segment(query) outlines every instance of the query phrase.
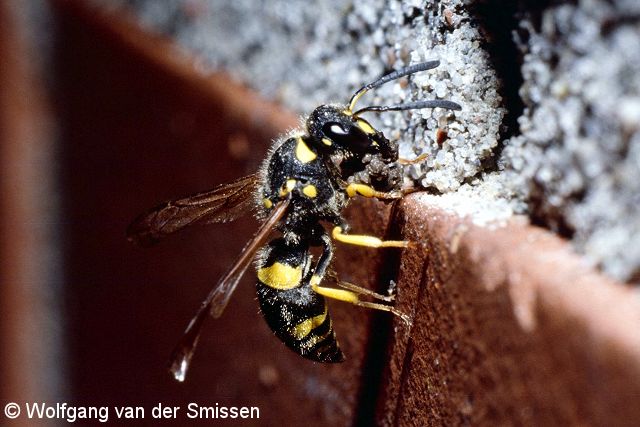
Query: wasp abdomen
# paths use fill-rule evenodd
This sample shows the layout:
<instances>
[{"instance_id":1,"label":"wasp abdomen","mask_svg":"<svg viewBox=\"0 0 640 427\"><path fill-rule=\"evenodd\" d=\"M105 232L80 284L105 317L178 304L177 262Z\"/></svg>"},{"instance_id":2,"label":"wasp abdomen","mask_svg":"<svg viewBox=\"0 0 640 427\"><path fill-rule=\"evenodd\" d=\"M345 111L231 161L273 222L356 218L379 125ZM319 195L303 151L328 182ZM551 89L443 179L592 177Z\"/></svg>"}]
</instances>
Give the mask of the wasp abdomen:
<instances>
[{"instance_id":1,"label":"wasp abdomen","mask_svg":"<svg viewBox=\"0 0 640 427\"><path fill-rule=\"evenodd\" d=\"M337 342L325 298L314 291L310 284L309 257L307 245L287 245L283 239L276 239L267 246L258 260L258 273L257 294L263 316L269 326L283 343L301 356L318 362L331 363L344 361L344 356Z\"/></svg>"}]
</instances>

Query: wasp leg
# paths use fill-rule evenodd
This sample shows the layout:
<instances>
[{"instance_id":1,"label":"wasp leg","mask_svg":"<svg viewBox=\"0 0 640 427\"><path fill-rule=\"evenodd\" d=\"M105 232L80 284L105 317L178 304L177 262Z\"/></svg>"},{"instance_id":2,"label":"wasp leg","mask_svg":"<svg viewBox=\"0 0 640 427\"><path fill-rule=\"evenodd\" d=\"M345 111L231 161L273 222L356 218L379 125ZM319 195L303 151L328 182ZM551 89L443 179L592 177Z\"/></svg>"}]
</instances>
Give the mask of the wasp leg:
<instances>
[{"instance_id":1,"label":"wasp leg","mask_svg":"<svg viewBox=\"0 0 640 427\"><path fill-rule=\"evenodd\" d=\"M333 248L330 237L325 231L320 237L320 242L323 247L323 251L317 264L311 279L310 282L313 285L318 285L323 280L325 275L327 275L334 280L337 285L356 294L365 295L387 302L390 302L394 300L394 296L392 295L387 296L376 293L370 290L356 285L349 282L341 281L335 271L329 270L328 268L333 256Z\"/></svg>"},{"instance_id":2,"label":"wasp leg","mask_svg":"<svg viewBox=\"0 0 640 427\"><path fill-rule=\"evenodd\" d=\"M322 246L322 253L320 256L310 281L311 285L316 285L320 283L323 279L326 272L333 257L333 247L330 238L324 229L323 229L319 239Z\"/></svg>"},{"instance_id":3,"label":"wasp leg","mask_svg":"<svg viewBox=\"0 0 640 427\"><path fill-rule=\"evenodd\" d=\"M320 286L316 283L312 283L312 287L315 292L328 298L350 303L357 306L383 311L389 312L401 318L409 327L412 323L408 315L405 314L395 308L394 307L382 304L363 301L359 299L358 294L349 290L332 288Z\"/></svg>"},{"instance_id":4,"label":"wasp leg","mask_svg":"<svg viewBox=\"0 0 640 427\"><path fill-rule=\"evenodd\" d=\"M357 183L352 183L347 185L346 192L349 197L355 197L356 195L360 195L369 198L375 198L383 200L393 200L402 198L403 194L401 191L384 192L378 191L369 185Z\"/></svg>"},{"instance_id":5,"label":"wasp leg","mask_svg":"<svg viewBox=\"0 0 640 427\"><path fill-rule=\"evenodd\" d=\"M352 183L347 186L346 190L348 197L354 197L358 195L369 198L376 198L382 200L397 200L410 193L421 190L419 188L409 187L402 188L398 191L386 192L381 192L365 184ZM422 160L421 156L414 161L412 160L407 160L408 164L412 164ZM399 159L399 163L404 164L401 160L404 159Z\"/></svg>"},{"instance_id":6,"label":"wasp leg","mask_svg":"<svg viewBox=\"0 0 640 427\"><path fill-rule=\"evenodd\" d=\"M340 280L335 272L329 272L328 274L335 282L339 287L346 289L360 295L366 295L379 300L387 302L391 302L395 300L395 295L385 295L379 294L371 290L357 285L352 283Z\"/></svg>"},{"instance_id":7,"label":"wasp leg","mask_svg":"<svg viewBox=\"0 0 640 427\"><path fill-rule=\"evenodd\" d=\"M358 301L355 305L366 308L389 312L403 320L407 326L411 326L412 322L411 318L406 314L398 310L394 307L382 304L362 301Z\"/></svg>"},{"instance_id":8,"label":"wasp leg","mask_svg":"<svg viewBox=\"0 0 640 427\"><path fill-rule=\"evenodd\" d=\"M393 307L382 304L360 301L358 294L364 294L387 301L391 297L387 297L349 283L343 289L339 289L321 286L320 284L326 274L333 255L333 248L330 237L325 231L319 238L323 250L310 281L313 290L319 294L329 298L351 303L358 306L390 312L399 317L410 326L412 322L408 316ZM340 282L341 285L347 282Z\"/></svg>"},{"instance_id":9,"label":"wasp leg","mask_svg":"<svg viewBox=\"0 0 640 427\"><path fill-rule=\"evenodd\" d=\"M374 248L389 247L393 247L404 248L409 247L410 243L409 241L400 241L392 240L384 241L376 237L367 235L352 235L344 234L341 226L336 226L332 231L332 236L334 239L343 243Z\"/></svg>"}]
</instances>

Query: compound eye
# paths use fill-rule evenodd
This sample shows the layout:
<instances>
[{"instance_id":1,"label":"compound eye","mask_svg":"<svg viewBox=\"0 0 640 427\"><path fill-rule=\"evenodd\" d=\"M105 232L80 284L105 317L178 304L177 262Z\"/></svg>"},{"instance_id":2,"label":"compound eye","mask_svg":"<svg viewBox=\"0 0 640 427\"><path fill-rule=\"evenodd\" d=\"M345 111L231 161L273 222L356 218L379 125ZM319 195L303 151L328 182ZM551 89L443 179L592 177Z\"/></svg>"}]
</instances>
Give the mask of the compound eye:
<instances>
[{"instance_id":1,"label":"compound eye","mask_svg":"<svg viewBox=\"0 0 640 427\"><path fill-rule=\"evenodd\" d=\"M329 122L323 125L322 129L325 136L333 141L343 148L358 152L366 151L368 147L370 147L371 142L365 133L355 126L351 126L347 129L343 128L342 124L335 122Z\"/></svg>"},{"instance_id":2,"label":"compound eye","mask_svg":"<svg viewBox=\"0 0 640 427\"><path fill-rule=\"evenodd\" d=\"M334 137L340 138L346 136L348 133L339 123L335 122L331 122L324 124L322 129L324 134L331 139L335 139Z\"/></svg>"}]
</instances>

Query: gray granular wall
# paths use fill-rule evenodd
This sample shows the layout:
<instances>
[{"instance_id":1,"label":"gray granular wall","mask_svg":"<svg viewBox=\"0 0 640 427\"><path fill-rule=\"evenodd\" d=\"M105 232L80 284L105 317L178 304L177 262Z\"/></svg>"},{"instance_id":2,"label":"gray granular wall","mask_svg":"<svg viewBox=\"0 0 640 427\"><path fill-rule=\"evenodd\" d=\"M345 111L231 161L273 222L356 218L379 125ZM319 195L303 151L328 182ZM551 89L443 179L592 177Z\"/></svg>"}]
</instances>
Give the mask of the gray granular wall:
<instances>
[{"instance_id":1,"label":"gray granular wall","mask_svg":"<svg viewBox=\"0 0 640 427\"><path fill-rule=\"evenodd\" d=\"M552 228L573 234L574 245L612 276L622 280L639 280L640 266L640 98L640 2L633 0L607 1L590 0L550 8L521 22L521 39L517 40L525 53L522 70L524 82L520 92L527 108L519 119L521 134L507 142L503 155L504 182L509 182L519 198L529 202L530 213Z\"/></svg>"},{"instance_id":2,"label":"gray granular wall","mask_svg":"<svg viewBox=\"0 0 640 427\"><path fill-rule=\"evenodd\" d=\"M491 223L508 217L513 213L528 213L535 221L572 238L576 248L614 277L625 280L637 279L640 263L640 220L636 212L640 204L640 4L634 0L605 1L591 0L546 7L527 1L433 1L333 0L329 1L181 0L93 0L105 7L131 6L146 26L169 35L197 55L203 71L221 67L263 94L304 115L323 102L346 102L355 89L392 69L434 58L441 59L441 67L382 87L363 99L360 105L397 103L422 99L450 99L464 106L459 113L439 109L384 114L371 119L389 138L399 140L403 158L429 153L428 161L408 169L407 178L435 194L428 201L471 217L477 223ZM512 28L503 29L513 50L504 50L483 20L506 12L510 14ZM509 103L500 96L511 92ZM508 61L512 67L495 66Z\"/></svg>"},{"instance_id":3,"label":"gray granular wall","mask_svg":"<svg viewBox=\"0 0 640 427\"><path fill-rule=\"evenodd\" d=\"M361 102L383 104L422 99L450 99L464 105L463 111L453 113L442 109L386 114L374 121L388 137L401 141L401 156L409 158L424 153L429 153L429 160L411 170L411 176L425 187L444 192L456 190L464 181L477 175L481 170L483 161L492 157L492 150L498 145L498 133L503 114L497 89L498 81L481 46L481 38L477 30L462 22L463 16L454 16L449 25L439 13L439 6L425 11L422 1L389 2L385 0L374 0L356 3L345 0L322 1L294 0L275 0L259 2L252 0L220 1L200 1L132 2L143 22L153 28L172 35L180 43L197 53L205 67L226 69L239 79L271 98L302 114L307 113L320 104L336 102L346 103L356 89L388 71L410 64L436 58L443 62L438 69L416 75L405 88L406 80L386 85L364 98ZM448 138L440 147L433 141L438 128L447 129Z\"/></svg>"}]
</instances>

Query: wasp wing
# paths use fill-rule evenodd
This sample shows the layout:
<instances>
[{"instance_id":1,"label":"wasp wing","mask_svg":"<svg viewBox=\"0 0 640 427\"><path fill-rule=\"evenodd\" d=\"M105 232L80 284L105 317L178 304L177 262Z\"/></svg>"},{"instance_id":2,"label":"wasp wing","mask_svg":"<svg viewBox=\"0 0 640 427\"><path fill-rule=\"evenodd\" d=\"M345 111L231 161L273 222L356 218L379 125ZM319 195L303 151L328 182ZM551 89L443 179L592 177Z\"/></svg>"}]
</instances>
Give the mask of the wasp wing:
<instances>
[{"instance_id":1,"label":"wasp wing","mask_svg":"<svg viewBox=\"0 0 640 427\"><path fill-rule=\"evenodd\" d=\"M180 341L171 354L169 369L176 380L184 381L189 365L197 344L204 320L211 314L214 318L220 317L239 281L253 259L258 249L265 244L271 231L285 214L289 204L289 200L285 200L278 203L253 237L246 245L236 260L214 288L209 293L197 312L188 325Z\"/></svg>"},{"instance_id":2,"label":"wasp wing","mask_svg":"<svg viewBox=\"0 0 640 427\"><path fill-rule=\"evenodd\" d=\"M231 221L250 211L253 207L254 195L258 188L259 180L256 173L239 179L231 183L221 185L211 190L180 199L163 203L138 217L127 229L127 236L130 241L143 246L147 246L157 243L161 238L194 224L202 224L221 223Z\"/></svg>"}]
</instances>

